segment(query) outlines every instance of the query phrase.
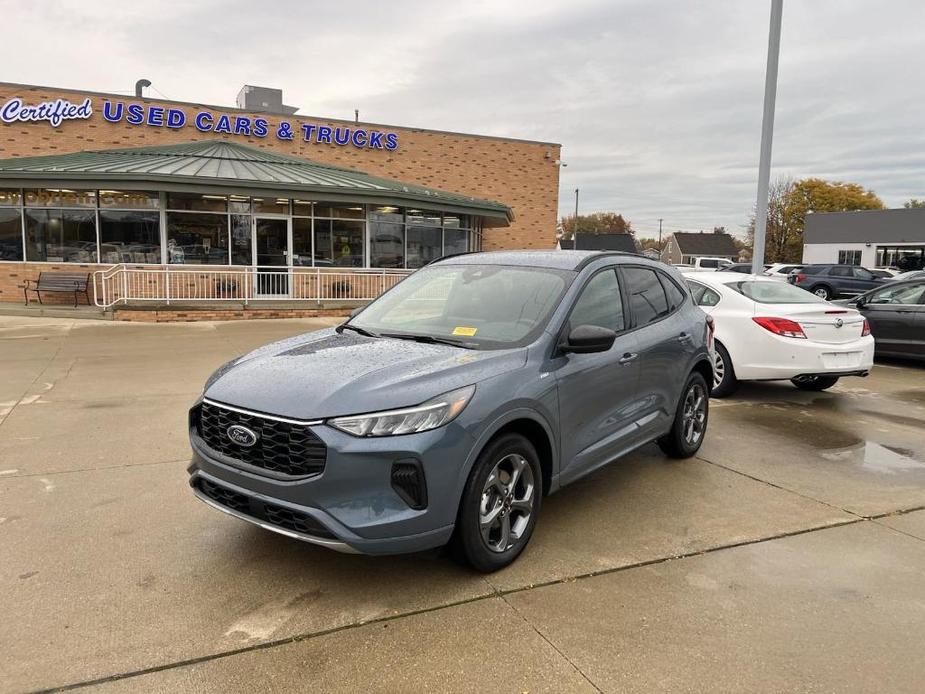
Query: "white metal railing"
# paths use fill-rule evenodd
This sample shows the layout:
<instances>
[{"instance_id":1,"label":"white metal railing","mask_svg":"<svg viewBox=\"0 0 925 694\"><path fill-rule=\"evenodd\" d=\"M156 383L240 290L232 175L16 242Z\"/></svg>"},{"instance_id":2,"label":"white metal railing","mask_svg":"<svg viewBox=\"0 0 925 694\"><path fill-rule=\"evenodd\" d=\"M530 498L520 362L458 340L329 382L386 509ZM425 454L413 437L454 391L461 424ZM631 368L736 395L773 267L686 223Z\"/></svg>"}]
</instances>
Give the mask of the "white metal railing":
<instances>
[{"instance_id":1,"label":"white metal railing","mask_svg":"<svg viewBox=\"0 0 925 694\"><path fill-rule=\"evenodd\" d=\"M405 278L413 270L391 269L368 269L252 267L242 267L140 266L118 265L94 273L94 298L97 306L107 308L119 303L138 302L238 302L243 304L264 300L302 300L319 302L329 300L372 300Z\"/></svg>"}]
</instances>

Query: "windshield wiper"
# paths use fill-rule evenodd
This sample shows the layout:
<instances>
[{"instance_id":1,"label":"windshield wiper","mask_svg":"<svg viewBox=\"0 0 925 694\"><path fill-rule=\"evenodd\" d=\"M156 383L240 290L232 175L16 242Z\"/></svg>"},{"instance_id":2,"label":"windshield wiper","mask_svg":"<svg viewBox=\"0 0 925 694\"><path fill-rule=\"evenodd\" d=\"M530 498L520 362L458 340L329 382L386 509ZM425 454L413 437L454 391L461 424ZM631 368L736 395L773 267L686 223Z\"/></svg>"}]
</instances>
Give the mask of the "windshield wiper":
<instances>
[{"instance_id":1,"label":"windshield wiper","mask_svg":"<svg viewBox=\"0 0 925 694\"><path fill-rule=\"evenodd\" d=\"M379 336L389 338L411 340L423 343L432 344L443 344L466 349L476 349L473 343L469 343L459 340L428 335L413 334L405 333L383 333Z\"/></svg>"},{"instance_id":2,"label":"windshield wiper","mask_svg":"<svg viewBox=\"0 0 925 694\"><path fill-rule=\"evenodd\" d=\"M348 329L357 332L357 333L368 337L379 338L381 335L352 324L346 323L336 326L335 331L339 334Z\"/></svg>"}]
</instances>

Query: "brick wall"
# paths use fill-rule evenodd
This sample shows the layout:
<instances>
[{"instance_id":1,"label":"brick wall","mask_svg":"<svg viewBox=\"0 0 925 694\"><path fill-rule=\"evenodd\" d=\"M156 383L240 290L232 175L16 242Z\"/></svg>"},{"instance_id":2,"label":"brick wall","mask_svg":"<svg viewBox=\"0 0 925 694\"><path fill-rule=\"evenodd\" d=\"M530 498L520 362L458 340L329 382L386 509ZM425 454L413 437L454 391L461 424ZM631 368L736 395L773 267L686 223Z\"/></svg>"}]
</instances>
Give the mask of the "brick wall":
<instances>
[{"instance_id":1,"label":"brick wall","mask_svg":"<svg viewBox=\"0 0 925 694\"><path fill-rule=\"evenodd\" d=\"M483 249L553 249L558 207L559 167L553 163L560 158L559 145L429 131L389 126L388 130L398 133L399 145L397 151L373 150L302 142L298 135L291 141L278 140L272 131L264 138L201 133L191 124L196 112L203 110L255 117L259 115L225 107L191 105L114 95L96 95L53 88L20 86L0 83L0 105L15 96L31 104L62 98L78 103L90 95L94 112L90 119L66 121L58 128L52 128L47 122L0 124L0 158L34 156L119 147L143 146L212 139L224 139L319 161L337 164L373 174L503 202L513 209L516 221L509 227L485 230ZM103 99L167 106L185 111L188 125L180 129L107 122L102 116ZM345 123L296 116L287 118L299 134L302 123L341 125ZM274 122L287 117L274 115L267 118Z\"/></svg>"}]
</instances>

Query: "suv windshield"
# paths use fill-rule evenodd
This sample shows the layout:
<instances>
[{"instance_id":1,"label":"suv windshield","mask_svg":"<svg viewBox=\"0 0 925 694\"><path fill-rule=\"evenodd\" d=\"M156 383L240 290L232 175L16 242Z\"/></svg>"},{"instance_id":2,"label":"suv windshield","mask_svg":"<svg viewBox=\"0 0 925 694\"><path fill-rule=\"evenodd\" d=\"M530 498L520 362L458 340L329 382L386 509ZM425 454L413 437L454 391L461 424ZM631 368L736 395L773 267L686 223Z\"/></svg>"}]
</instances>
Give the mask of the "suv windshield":
<instances>
[{"instance_id":1,"label":"suv windshield","mask_svg":"<svg viewBox=\"0 0 925 694\"><path fill-rule=\"evenodd\" d=\"M543 330L551 313L575 275L572 271L515 266L438 264L417 271L367 307L347 324L373 334L390 337L427 338L456 342L470 348L493 349L521 346L529 343Z\"/></svg>"},{"instance_id":2,"label":"suv windshield","mask_svg":"<svg viewBox=\"0 0 925 694\"><path fill-rule=\"evenodd\" d=\"M740 281L725 284L730 288L756 302L771 304L791 304L826 303L813 294L790 284L770 281Z\"/></svg>"}]
</instances>

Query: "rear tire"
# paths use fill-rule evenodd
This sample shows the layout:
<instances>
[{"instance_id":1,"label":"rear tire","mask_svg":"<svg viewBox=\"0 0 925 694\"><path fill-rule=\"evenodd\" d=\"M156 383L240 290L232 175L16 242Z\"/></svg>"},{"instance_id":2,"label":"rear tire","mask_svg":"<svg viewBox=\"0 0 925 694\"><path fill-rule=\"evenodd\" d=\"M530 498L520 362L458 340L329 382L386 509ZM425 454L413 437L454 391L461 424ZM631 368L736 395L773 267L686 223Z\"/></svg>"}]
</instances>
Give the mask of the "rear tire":
<instances>
[{"instance_id":1,"label":"rear tire","mask_svg":"<svg viewBox=\"0 0 925 694\"><path fill-rule=\"evenodd\" d=\"M810 391L822 391L832 387L838 382L839 377L835 376L812 376L796 379L791 379L792 384L801 390Z\"/></svg>"},{"instance_id":2,"label":"rear tire","mask_svg":"<svg viewBox=\"0 0 925 694\"><path fill-rule=\"evenodd\" d=\"M703 376L698 372L692 372L687 381L678 404L672 428L666 435L657 440L657 444L666 455L673 458L688 458L693 456L699 449L705 436L709 413L709 390Z\"/></svg>"},{"instance_id":3,"label":"rear tire","mask_svg":"<svg viewBox=\"0 0 925 694\"><path fill-rule=\"evenodd\" d=\"M832 289L824 285L820 285L815 287L811 290L813 294L822 299L828 301L833 297L833 293Z\"/></svg>"},{"instance_id":4,"label":"rear tire","mask_svg":"<svg viewBox=\"0 0 925 694\"><path fill-rule=\"evenodd\" d=\"M453 554L479 571L492 572L511 564L525 548L531 538L541 507L543 483L539 458L531 442L520 434L504 434L490 442L480 454L471 472L463 493L452 543Z\"/></svg>"},{"instance_id":5,"label":"rear tire","mask_svg":"<svg viewBox=\"0 0 925 694\"><path fill-rule=\"evenodd\" d=\"M726 348L720 342L715 342L714 377L711 392L711 397L721 398L726 397L734 393L739 386L739 382L735 375L734 366Z\"/></svg>"}]
</instances>

